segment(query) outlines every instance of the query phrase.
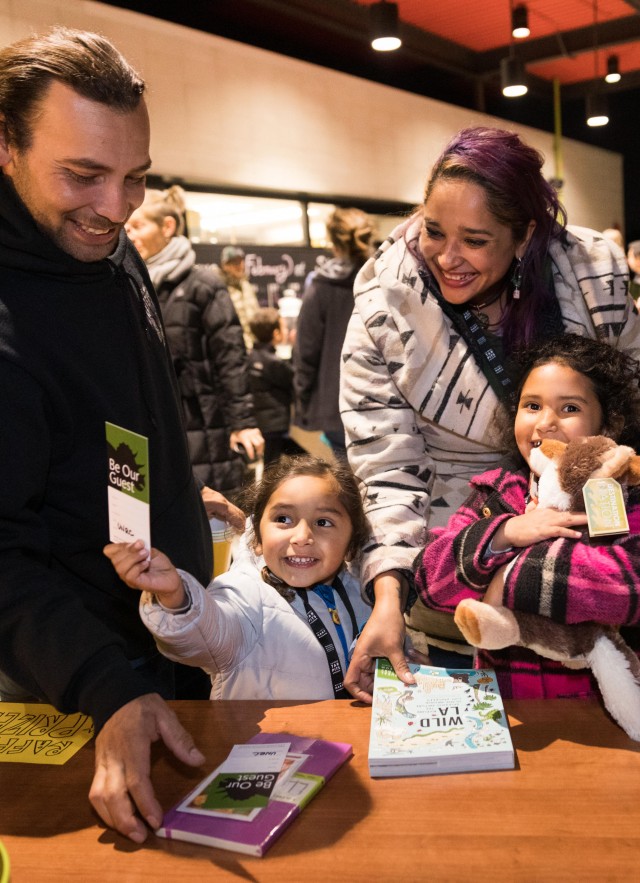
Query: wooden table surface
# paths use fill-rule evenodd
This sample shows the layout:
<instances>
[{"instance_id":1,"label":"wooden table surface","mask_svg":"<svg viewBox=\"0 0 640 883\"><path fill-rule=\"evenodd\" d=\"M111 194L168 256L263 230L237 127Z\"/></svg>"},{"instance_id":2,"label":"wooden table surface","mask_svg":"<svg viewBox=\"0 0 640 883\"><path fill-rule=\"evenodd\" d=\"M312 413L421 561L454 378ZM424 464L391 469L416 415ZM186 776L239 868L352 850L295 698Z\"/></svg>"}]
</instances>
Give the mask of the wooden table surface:
<instances>
[{"instance_id":1,"label":"wooden table surface","mask_svg":"<svg viewBox=\"0 0 640 883\"><path fill-rule=\"evenodd\" d=\"M12 883L168 881L175 883L217 880L268 881L307 883L314 881L456 881L630 881L640 879L640 745L627 738L595 702L550 700L506 702L518 762L515 770L396 779L370 779L366 764L371 709L343 701L271 703L265 702L176 702L172 705L207 756L207 768L189 772L158 748L153 761L153 779L161 804L168 808L224 758L234 743L244 742L258 731L285 732L352 743L355 755L334 777L262 859L150 836L142 847L101 826L87 800L93 765L92 742L63 766L0 763L0 837L11 858Z\"/></svg>"}]
</instances>

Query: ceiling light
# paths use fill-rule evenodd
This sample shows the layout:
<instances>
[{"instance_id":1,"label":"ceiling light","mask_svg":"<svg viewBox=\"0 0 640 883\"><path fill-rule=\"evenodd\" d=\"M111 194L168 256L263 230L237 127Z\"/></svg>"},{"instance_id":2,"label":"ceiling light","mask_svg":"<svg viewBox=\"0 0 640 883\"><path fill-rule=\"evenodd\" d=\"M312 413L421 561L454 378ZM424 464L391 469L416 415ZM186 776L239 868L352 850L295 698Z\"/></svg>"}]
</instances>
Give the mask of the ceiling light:
<instances>
[{"instance_id":1,"label":"ceiling light","mask_svg":"<svg viewBox=\"0 0 640 883\"><path fill-rule=\"evenodd\" d=\"M512 36L517 39L522 39L528 37L530 34L530 30L528 24L528 11L526 5L519 5L512 9Z\"/></svg>"},{"instance_id":2,"label":"ceiling light","mask_svg":"<svg viewBox=\"0 0 640 883\"><path fill-rule=\"evenodd\" d=\"M606 97L598 92L592 92L587 95L586 102L586 123L591 127L598 127L608 124L609 120Z\"/></svg>"},{"instance_id":3,"label":"ceiling light","mask_svg":"<svg viewBox=\"0 0 640 883\"><path fill-rule=\"evenodd\" d=\"M370 6L370 21L371 43L372 48L378 51L392 51L397 49L402 45L399 36L399 20L397 3L383 0Z\"/></svg>"},{"instance_id":4,"label":"ceiling light","mask_svg":"<svg viewBox=\"0 0 640 883\"><path fill-rule=\"evenodd\" d=\"M610 55L607 60L607 72L605 76L605 81L608 83L616 83L620 81L621 77L619 70L619 60L617 55Z\"/></svg>"},{"instance_id":5,"label":"ceiling light","mask_svg":"<svg viewBox=\"0 0 640 883\"><path fill-rule=\"evenodd\" d=\"M526 94L528 90L526 82L526 73L522 63L516 56L510 56L502 59L500 65L502 94L506 97L520 97Z\"/></svg>"}]
</instances>

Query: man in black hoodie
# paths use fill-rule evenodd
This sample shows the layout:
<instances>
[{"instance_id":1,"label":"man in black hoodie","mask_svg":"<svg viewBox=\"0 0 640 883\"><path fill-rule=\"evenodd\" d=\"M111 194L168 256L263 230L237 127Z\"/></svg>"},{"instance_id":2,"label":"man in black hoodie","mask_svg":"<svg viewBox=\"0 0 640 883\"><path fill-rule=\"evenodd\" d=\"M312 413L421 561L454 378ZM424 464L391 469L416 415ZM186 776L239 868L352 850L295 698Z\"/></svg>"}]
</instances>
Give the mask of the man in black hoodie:
<instances>
[{"instance_id":1,"label":"man in black hoodie","mask_svg":"<svg viewBox=\"0 0 640 883\"><path fill-rule=\"evenodd\" d=\"M154 828L161 822L161 809L152 790L148 769L151 742L161 738L179 759L194 766L204 759L163 699L174 696L173 665L160 656L137 614L138 595L119 580L101 548L109 541L105 421L147 437L149 452L151 532L154 544L206 585L211 573L211 543L205 513L191 472L174 379L157 302L144 265L126 237L123 225L143 198L149 159L149 126L141 79L107 40L94 34L59 29L28 39L0 51L0 397L3 429L0 433L0 670L27 693L69 712L79 710L92 715L96 729L96 771L89 799L106 823L140 843L148 832L139 815Z\"/></svg>"}]
</instances>

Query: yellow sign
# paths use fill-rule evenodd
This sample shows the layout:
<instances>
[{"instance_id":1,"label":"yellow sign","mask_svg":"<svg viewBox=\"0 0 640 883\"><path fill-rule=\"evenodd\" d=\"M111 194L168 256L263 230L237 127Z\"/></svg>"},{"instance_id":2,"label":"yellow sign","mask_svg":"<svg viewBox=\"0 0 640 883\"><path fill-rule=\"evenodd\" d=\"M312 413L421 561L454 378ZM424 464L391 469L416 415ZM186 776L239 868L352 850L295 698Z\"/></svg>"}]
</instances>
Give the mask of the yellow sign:
<instances>
[{"instance_id":1,"label":"yellow sign","mask_svg":"<svg viewBox=\"0 0 640 883\"><path fill-rule=\"evenodd\" d=\"M590 537L618 534L624 534L629 532L629 527L621 485L614 478L594 478L587 481L583 489L583 494L588 522L588 528Z\"/></svg>"},{"instance_id":2,"label":"yellow sign","mask_svg":"<svg viewBox=\"0 0 640 883\"><path fill-rule=\"evenodd\" d=\"M47 764L62 765L91 739L94 731L91 717L83 713L63 714L50 705L36 703L32 704L0 702L0 762Z\"/></svg>"}]
</instances>

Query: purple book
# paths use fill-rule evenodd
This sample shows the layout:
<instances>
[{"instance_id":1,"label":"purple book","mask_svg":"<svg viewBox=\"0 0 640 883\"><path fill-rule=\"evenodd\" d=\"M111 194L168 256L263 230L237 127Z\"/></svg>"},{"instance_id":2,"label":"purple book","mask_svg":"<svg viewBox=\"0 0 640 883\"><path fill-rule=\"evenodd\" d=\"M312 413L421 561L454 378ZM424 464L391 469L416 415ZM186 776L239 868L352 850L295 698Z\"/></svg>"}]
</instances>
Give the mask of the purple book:
<instances>
[{"instance_id":1,"label":"purple book","mask_svg":"<svg viewBox=\"0 0 640 883\"><path fill-rule=\"evenodd\" d=\"M301 737L284 733L260 733L248 741L253 744L290 742L290 747L283 770L266 807L261 809L214 811L199 808L197 797L203 793L203 787L215 777L216 770L164 815L163 824L156 832L158 836L212 846L258 856L262 856L335 772L352 754L352 746L348 744Z\"/></svg>"}]
</instances>

